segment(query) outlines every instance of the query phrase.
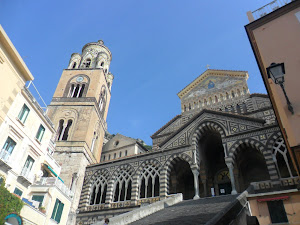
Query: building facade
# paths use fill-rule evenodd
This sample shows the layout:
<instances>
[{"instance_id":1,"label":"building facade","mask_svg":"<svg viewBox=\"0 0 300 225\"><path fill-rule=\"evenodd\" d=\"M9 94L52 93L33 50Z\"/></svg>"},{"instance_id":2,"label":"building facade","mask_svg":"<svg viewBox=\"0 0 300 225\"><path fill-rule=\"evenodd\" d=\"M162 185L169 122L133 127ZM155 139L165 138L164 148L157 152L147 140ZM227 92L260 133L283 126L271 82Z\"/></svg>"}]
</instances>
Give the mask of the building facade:
<instances>
[{"instance_id":1,"label":"building facade","mask_svg":"<svg viewBox=\"0 0 300 225\"><path fill-rule=\"evenodd\" d=\"M59 177L61 167L52 156L55 149L53 138L56 132L52 123L31 93L28 88L24 86L27 80L33 80L32 76L25 64L19 55L2 28L0 26L0 44L1 48L0 57L0 75L6 81L1 83L1 90L8 93L3 94L1 92L2 104L0 132L0 143L1 147L0 154L0 183L5 182L5 187L13 194L21 199L25 202L20 214L24 224L36 225L45 224L66 224L73 196L72 192L67 188Z\"/></svg>"},{"instance_id":2,"label":"building facade","mask_svg":"<svg viewBox=\"0 0 300 225\"><path fill-rule=\"evenodd\" d=\"M27 81L30 81L34 79L31 73L27 67L19 54L5 32L0 24L0 73L1 79L6 81L1 83L0 98L0 125L1 125L16 96L21 90ZM9 77L9 79L6 78Z\"/></svg>"},{"instance_id":3,"label":"building facade","mask_svg":"<svg viewBox=\"0 0 300 225\"><path fill-rule=\"evenodd\" d=\"M51 102L48 108L47 114L54 124L54 128L57 134L55 138L56 148L54 154L54 158L62 165L61 176L67 186L74 192L74 196L69 218L69 224L74 224L86 167L89 165L100 162L101 153L107 127L106 120L111 94L111 88L113 79L113 75L109 72L109 68L112 57L111 53L101 40L100 41L86 44L83 48L81 54L76 53L72 54L68 67L63 72Z\"/></svg>"},{"instance_id":4,"label":"building facade","mask_svg":"<svg viewBox=\"0 0 300 225\"><path fill-rule=\"evenodd\" d=\"M266 190L282 186L285 180L293 177L295 172L289 157L268 96L263 94L250 94L247 85L248 73L243 71L213 70L209 69L178 93L181 103L182 114L176 116L151 136L153 140L153 150L124 158L117 158L87 166L77 216L77 224L91 224L106 217L111 217L166 198L172 194L182 193L184 199L195 199L218 195L242 193L252 182L256 190L262 189L261 182Z\"/></svg>"},{"instance_id":5,"label":"building facade","mask_svg":"<svg viewBox=\"0 0 300 225\"><path fill-rule=\"evenodd\" d=\"M299 175L300 167L300 138L298 134L300 133L300 121L299 117L300 107L300 98L298 92L298 83L300 82L298 74L300 67L299 63L300 57L299 52L300 48L298 44L300 37L300 32L299 28L300 20L300 1L274 1L252 12L248 12L249 24L245 26L247 34L263 79L268 92L281 129L296 168ZM266 70L272 63L284 63L285 69L285 79L284 86L288 97L293 106L294 112L293 114L289 111L287 102L284 94L280 86L275 83L272 79L268 77Z\"/></svg>"}]
</instances>

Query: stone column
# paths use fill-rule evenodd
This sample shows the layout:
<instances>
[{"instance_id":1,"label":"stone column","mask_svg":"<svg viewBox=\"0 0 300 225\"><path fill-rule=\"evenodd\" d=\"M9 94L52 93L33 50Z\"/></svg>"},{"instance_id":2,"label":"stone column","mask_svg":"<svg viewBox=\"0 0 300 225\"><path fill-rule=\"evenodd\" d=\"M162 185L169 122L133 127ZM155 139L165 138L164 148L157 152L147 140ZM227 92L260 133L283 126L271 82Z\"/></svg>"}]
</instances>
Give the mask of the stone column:
<instances>
[{"instance_id":1,"label":"stone column","mask_svg":"<svg viewBox=\"0 0 300 225\"><path fill-rule=\"evenodd\" d=\"M168 184L169 186L168 182L167 171L165 170L163 170L160 175L160 197L161 199L165 199L168 193L168 187L169 189Z\"/></svg>"},{"instance_id":2,"label":"stone column","mask_svg":"<svg viewBox=\"0 0 300 225\"><path fill-rule=\"evenodd\" d=\"M139 179L138 175L134 175L133 178L132 183L131 198L131 203L132 205L136 205L137 203L137 202L139 195L139 183L138 179Z\"/></svg>"},{"instance_id":3,"label":"stone column","mask_svg":"<svg viewBox=\"0 0 300 225\"><path fill-rule=\"evenodd\" d=\"M199 171L197 169L193 169L195 170L192 170L194 177L194 181L195 195L193 199L195 200L200 198L199 195L199 181L198 179L199 175Z\"/></svg>"},{"instance_id":4,"label":"stone column","mask_svg":"<svg viewBox=\"0 0 300 225\"><path fill-rule=\"evenodd\" d=\"M108 208L110 207L111 202L113 202L113 196L114 192L113 194L114 188L114 180L112 179L110 179L108 183L106 197L105 203L105 207Z\"/></svg>"},{"instance_id":5,"label":"stone column","mask_svg":"<svg viewBox=\"0 0 300 225\"><path fill-rule=\"evenodd\" d=\"M232 193L232 195L237 194L236 188L235 185L235 180L233 170L233 164L231 163L226 163L227 166L229 170L231 183L232 189L231 195Z\"/></svg>"}]
</instances>

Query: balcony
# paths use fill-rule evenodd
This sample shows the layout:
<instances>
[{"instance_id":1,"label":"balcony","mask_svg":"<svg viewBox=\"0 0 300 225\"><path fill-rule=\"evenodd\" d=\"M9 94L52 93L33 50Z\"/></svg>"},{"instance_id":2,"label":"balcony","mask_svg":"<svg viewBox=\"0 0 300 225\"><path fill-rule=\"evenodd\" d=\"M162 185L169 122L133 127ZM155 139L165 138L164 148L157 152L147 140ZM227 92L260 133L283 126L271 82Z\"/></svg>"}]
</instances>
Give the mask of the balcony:
<instances>
[{"instance_id":1,"label":"balcony","mask_svg":"<svg viewBox=\"0 0 300 225\"><path fill-rule=\"evenodd\" d=\"M4 171L4 172L8 172L12 167L10 163L10 159L11 153L10 153L7 151L3 149L0 152L0 169Z\"/></svg>"},{"instance_id":2,"label":"balcony","mask_svg":"<svg viewBox=\"0 0 300 225\"><path fill-rule=\"evenodd\" d=\"M274 0L258 9L252 12L248 12L248 18L250 22L254 22L253 21L258 19L280 8L293 1L294 0Z\"/></svg>"},{"instance_id":3,"label":"balcony","mask_svg":"<svg viewBox=\"0 0 300 225\"><path fill-rule=\"evenodd\" d=\"M35 182L32 186L41 186L52 187L56 187L68 197L71 198L73 198L74 194L68 187L66 187L64 183L56 177L42 177L40 180Z\"/></svg>"},{"instance_id":4,"label":"balcony","mask_svg":"<svg viewBox=\"0 0 300 225\"><path fill-rule=\"evenodd\" d=\"M33 183L34 179L34 174L30 172L30 169L29 169L25 167L25 169L24 167L21 173L18 177L18 181L22 184L27 187Z\"/></svg>"}]
</instances>

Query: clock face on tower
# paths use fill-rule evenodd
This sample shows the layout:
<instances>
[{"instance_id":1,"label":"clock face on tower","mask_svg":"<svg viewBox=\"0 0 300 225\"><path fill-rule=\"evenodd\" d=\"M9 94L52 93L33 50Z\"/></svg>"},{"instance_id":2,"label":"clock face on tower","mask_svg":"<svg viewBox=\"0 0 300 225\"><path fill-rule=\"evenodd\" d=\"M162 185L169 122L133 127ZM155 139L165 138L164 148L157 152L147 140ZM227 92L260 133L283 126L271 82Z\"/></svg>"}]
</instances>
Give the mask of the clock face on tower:
<instances>
[{"instance_id":1,"label":"clock face on tower","mask_svg":"<svg viewBox=\"0 0 300 225\"><path fill-rule=\"evenodd\" d=\"M80 76L75 80L78 82L82 82L84 78L81 76Z\"/></svg>"}]
</instances>

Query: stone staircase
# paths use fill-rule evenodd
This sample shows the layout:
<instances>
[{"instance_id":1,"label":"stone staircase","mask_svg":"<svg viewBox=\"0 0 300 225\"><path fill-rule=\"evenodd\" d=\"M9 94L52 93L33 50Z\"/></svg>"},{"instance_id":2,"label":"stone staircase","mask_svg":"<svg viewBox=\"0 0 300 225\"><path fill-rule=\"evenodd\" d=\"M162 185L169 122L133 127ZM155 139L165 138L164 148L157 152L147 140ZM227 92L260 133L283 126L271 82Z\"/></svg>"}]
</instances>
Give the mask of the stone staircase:
<instances>
[{"instance_id":1,"label":"stone staircase","mask_svg":"<svg viewBox=\"0 0 300 225\"><path fill-rule=\"evenodd\" d=\"M132 223L132 225L149 225L153 224L160 225L169 225L173 224L180 225L184 224L189 225L198 224L196 225L207 224L211 220L219 213L226 208L228 208L229 204L235 201L238 195L228 195L224 196L219 196L215 197L203 198L196 200L186 200L164 209L150 215Z\"/></svg>"}]
</instances>

